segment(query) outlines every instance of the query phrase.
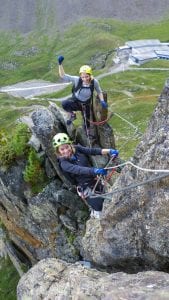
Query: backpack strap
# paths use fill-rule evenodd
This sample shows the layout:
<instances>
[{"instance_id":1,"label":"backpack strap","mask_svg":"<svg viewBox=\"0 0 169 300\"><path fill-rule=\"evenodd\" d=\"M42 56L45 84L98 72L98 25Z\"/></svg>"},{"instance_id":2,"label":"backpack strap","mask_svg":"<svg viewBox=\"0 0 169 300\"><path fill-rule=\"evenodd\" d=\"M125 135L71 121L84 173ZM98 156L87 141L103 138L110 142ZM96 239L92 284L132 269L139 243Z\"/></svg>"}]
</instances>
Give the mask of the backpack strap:
<instances>
[{"instance_id":1,"label":"backpack strap","mask_svg":"<svg viewBox=\"0 0 169 300\"><path fill-rule=\"evenodd\" d=\"M92 93L92 97L93 97L94 89L94 79L92 79L90 84L90 88Z\"/></svg>"},{"instance_id":2,"label":"backpack strap","mask_svg":"<svg viewBox=\"0 0 169 300\"><path fill-rule=\"evenodd\" d=\"M77 86L75 88L75 84L74 86L73 84L72 91L73 94L77 92L82 86L82 80L80 76L79 79Z\"/></svg>"},{"instance_id":3,"label":"backpack strap","mask_svg":"<svg viewBox=\"0 0 169 300\"><path fill-rule=\"evenodd\" d=\"M73 84L72 91L73 96L75 92L76 93L79 89L81 89L83 81L82 80L80 76L79 79L77 86L75 88L75 84L74 86ZM91 94L92 92L92 96L93 98L94 86L94 79L92 79L90 84Z\"/></svg>"}]
</instances>

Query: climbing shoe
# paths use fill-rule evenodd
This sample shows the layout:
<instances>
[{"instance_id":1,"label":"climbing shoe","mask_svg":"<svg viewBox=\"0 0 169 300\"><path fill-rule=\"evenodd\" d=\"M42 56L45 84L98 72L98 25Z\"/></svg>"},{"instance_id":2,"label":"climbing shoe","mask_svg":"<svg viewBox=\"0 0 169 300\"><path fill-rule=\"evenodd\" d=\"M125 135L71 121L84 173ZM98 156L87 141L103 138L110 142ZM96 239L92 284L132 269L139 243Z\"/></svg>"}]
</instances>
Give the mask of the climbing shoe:
<instances>
[{"instance_id":1,"label":"climbing shoe","mask_svg":"<svg viewBox=\"0 0 169 300\"><path fill-rule=\"evenodd\" d=\"M92 209L90 215L91 218L100 219L101 217L101 211L96 211Z\"/></svg>"},{"instance_id":2,"label":"climbing shoe","mask_svg":"<svg viewBox=\"0 0 169 300\"><path fill-rule=\"evenodd\" d=\"M67 123L66 121L67 125L71 125L72 123L76 118L76 115L73 111L70 115L70 117L67 121Z\"/></svg>"}]
</instances>

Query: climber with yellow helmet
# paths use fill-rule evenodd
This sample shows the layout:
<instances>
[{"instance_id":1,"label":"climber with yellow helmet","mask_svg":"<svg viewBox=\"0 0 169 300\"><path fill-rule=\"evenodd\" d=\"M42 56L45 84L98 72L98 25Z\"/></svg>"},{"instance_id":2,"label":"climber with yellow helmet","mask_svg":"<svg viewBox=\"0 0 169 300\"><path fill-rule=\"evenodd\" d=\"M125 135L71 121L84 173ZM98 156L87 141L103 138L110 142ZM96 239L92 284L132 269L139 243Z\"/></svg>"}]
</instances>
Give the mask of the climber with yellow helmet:
<instances>
[{"instance_id":1,"label":"climber with yellow helmet","mask_svg":"<svg viewBox=\"0 0 169 300\"><path fill-rule=\"evenodd\" d=\"M85 127L86 132L89 129L90 125L90 118L91 102L93 97L93 93L95 89L99 98L102 108L107 108L107 104L104 100L103 94L99 84L98 80L93 77L92 74L92 70L90 66L86 65L81 66L79 72L80 77L78 76L74 76L66 74L63 67L63 63L64 57L60 55L59 57L58 55L59 73L60 77L66 82L71 82L73 86L72 93L72 97L62 101L62 105L63 109L69 113L69 116L67 121L67 125L69 125L76 119L76 115L74 111L80 111L82 112L83 120L84 118L83 112L85 111L86 122Z\"/></svg>"},{"instance_id":2,"label":"climber with yellow helmet","mask_svg":"<svg viewBox=\"0 0 169 300\"><path fill-rule=\"evenodd\" d=\"M104 198L100 195L103 191L103 186L101 182L98 183L96 190L100 194L96 198L90 197L90 193L95 185L96 183L96 175L106 175L107 170L103 168L98 168L92 167L88 157L91 155L109 155L110 157L114 157L118 156L118 150L112 149L106 149L96 148L84 147L79 144L77 145L73 145L69 137L66 133L57 133L53 138L53 148L55 149L59 164L61 170L65 176L71 183L77 187L77 191L79 195L92 210L92 217L99 217L100 212L102 209Z\"/></svg>"}]
</instances>

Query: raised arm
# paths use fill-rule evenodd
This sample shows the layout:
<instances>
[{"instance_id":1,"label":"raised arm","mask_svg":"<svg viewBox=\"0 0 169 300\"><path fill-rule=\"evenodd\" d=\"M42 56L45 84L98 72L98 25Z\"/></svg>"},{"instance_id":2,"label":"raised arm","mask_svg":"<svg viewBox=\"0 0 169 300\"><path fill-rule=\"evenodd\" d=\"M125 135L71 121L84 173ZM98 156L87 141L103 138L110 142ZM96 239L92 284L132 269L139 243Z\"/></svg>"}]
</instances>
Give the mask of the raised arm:
<instances>
[{"instance_id":1,"label":"raised arm","mask_svg":"<svg viewBox=\"0 0 169 300\"><path fill-rule=\"evenodd\" d=\"M64 59L64 56L60 55L61 56L58 56L59 72L59 75L62 79L64 77L65 73L62 63Z\"/></svg>"}]
</instances>

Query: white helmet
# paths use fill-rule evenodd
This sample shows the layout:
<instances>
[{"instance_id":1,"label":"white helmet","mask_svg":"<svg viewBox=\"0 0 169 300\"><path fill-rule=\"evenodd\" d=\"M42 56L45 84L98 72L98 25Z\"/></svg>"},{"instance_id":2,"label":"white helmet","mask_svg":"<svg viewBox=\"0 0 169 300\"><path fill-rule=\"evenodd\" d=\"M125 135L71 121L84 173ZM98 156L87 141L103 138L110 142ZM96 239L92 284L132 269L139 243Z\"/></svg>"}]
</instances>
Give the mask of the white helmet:
<instances>
[{"instance_id":1,"label":"white helmet","mask_svg":"<svg viewBox=\"0 0 169 300\"><path fill-rule=\"evenodd\" d=\"M65 133L60 133L56 134L53 138L52 143L53 143L53 147L56 148L60 146L60 145L67 144L72 144L71 140L70 140L68 135Z\"/></svg>"}]
</instances>

